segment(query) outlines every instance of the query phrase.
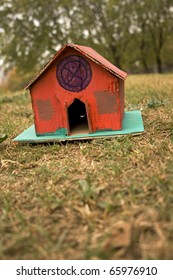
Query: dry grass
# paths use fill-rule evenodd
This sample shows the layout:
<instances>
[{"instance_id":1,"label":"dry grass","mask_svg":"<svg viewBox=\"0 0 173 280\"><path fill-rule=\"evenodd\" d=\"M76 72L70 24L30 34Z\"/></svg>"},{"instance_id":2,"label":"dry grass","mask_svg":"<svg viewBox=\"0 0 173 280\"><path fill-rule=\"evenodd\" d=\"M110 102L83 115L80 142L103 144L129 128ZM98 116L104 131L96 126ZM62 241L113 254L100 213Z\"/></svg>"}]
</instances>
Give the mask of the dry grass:
<instances>
[{"instance_id":1,"label":"dry grass","mask_svg":"<svg viewBox=\"0 0 173 280\"><path fill-rule=\"evenodd\" d=\"M33 123L32 113L28 93L1 93L0 98L0 132L9 134L8 139L0 145L0 259L173 259L173 253L173 97L173 75L154 75L142 76L129 76L126 85L126 110L142 109L143 118L146 132L138 137L126 136L110 139L99 139L91 141L79 141L62 144L14 145L11 139Z\"/></svg>"}]
</instances>

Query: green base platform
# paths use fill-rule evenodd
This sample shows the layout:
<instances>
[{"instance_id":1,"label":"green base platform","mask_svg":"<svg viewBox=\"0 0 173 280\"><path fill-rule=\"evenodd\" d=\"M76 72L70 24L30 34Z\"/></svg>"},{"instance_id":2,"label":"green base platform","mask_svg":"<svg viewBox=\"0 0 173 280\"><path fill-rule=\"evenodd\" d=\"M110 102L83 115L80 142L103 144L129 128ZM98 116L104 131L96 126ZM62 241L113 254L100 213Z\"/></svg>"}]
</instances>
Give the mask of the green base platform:
<instances>
[{"instance_id":1,"label":"green base platform","mask_svg":"<svg viewBox=\"0 0 173 280\"><path fill-rule=\"evenodd\" d=\"M34 143L45 142L54 142L59 141L76 140L89 139L96 138L111 137L115 137L121 135L125 135L130 134L135 135L144 132L144 128L142 118L141 112L139 111L128 111L130 112L125 112L125 115L123 121L123 126L122 130L110 131L100 131L90 134L77 134L69 136L65 135L51 135L37 136L35 132L35 126L33 125L27 129L23 131L20 135L13 139L13 141L18 142Z\"/></svg>"}]
</instances>

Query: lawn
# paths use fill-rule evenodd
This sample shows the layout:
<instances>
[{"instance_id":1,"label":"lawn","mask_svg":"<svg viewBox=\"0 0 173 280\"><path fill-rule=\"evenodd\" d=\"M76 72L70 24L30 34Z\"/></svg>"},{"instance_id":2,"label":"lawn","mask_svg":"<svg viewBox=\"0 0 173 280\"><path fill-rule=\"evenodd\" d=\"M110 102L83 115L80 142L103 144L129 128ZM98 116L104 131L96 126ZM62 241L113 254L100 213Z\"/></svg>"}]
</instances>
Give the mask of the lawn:
<instances>
[{"instance_id":1,"label":"lawn","mask_svg":"<svg viewBox=\"0 0 173 280\"><path fill-rule=\"evenodd\" d=\"M8 133L8 139L0 144L0 259L173 259L173 73L163 75L148 75L128 76L126 83L126 110L132 110L141 109L146 133L136 136L123 136L115 138L48 144L14 144L11 139L33 124L33 118L29 95L28 92L0 93L0 133Z\"/></svg>"}]
</instances>

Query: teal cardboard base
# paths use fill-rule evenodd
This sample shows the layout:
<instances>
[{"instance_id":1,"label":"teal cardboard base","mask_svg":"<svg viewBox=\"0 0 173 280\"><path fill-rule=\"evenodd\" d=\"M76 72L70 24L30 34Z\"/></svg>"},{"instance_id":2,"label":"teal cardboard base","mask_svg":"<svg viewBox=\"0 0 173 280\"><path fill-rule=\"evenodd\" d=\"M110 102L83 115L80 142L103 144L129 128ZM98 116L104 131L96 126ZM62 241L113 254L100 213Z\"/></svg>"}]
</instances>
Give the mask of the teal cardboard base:
<instances>
[{"instance_id":1,"label":"teal cardboard base","mask_svg":"<svg viewBox=\"0 0 173 280\"><path fill-rule=\"evenodd\" d=\"M97 138L110 137L115 137L119 135L134 134L138 134L144 132L144 128L142 118L141 112L139 111L130 111L125 113L123 121L123 125L122 130L106 131L99 131L94 133L88 134L78 134L69 136L63 135L47 135L37 136L35 130L35 126L33 125L27 129L23 131L20 135L13 139L13 141L18 142L25 142L29 143L40 142L54 142L59 141L87 139Z\"/></svg>"}]
</instances>

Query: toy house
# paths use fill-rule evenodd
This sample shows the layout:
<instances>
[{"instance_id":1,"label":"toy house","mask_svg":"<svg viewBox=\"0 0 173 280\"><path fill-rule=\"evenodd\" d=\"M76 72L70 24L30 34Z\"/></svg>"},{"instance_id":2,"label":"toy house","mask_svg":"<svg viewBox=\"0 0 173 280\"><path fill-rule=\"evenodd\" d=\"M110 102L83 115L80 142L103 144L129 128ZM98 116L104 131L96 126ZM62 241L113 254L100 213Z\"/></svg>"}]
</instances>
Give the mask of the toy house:
<instances>
[{"instance_id":1,"label":"toy house","mask_svg":"<svg viewBox=\"0 0 173 280\"><path fill-rule=\"evenodd\" d=\"M37 136L50 135L63 135L90 134L101 131L112 131L121 130L124 114L124 81L127 75L126 73L116 67L91 48L73 44L67 44L57 52L53 58L48 63L32 81L25 88L30 90L33 111L34 115L35 131Z\"/></svg>"}]
</instances>

